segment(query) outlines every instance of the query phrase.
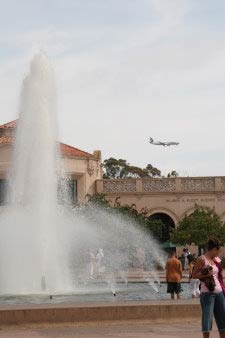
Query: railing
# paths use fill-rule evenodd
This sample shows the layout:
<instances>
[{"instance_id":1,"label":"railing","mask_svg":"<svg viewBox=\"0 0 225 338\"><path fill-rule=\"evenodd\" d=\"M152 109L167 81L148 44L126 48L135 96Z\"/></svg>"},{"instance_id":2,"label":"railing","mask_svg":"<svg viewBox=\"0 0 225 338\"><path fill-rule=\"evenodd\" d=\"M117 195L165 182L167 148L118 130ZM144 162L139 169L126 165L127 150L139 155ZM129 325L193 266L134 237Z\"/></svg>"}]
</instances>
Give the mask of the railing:
<instances>
[{"instance_id":1,"label":"railing","mask_svg":"<svg viewBox=\"0 0 225 338\"><path fill-rule=\"evenodd\" d=\"M113 194L124 193L124 194L145 193L184 193L212 192L225 192L225 177L179 177L177 178L165 178L143 179L108 179L98 180L96 183L97 193Z\"/></svg>"}]
</instances>

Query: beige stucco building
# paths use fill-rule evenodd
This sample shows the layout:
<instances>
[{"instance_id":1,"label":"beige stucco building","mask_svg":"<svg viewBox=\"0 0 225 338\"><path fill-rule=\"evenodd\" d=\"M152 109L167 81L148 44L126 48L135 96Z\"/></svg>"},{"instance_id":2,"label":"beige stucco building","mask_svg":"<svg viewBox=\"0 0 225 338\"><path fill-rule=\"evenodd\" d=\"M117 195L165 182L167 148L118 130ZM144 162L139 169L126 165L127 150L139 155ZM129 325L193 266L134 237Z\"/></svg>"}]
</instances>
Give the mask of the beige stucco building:
<instances>
[{"instance_id":1,"label":"beige stucco building","mask_svg":"<svg viewBox=\"0 0 225 338\"><path fill-rule=\"evenodd\" d=\"M154 219L160 219L167 227L168 232L170 227L176 227L185 215L190 215L195 210L196 205L213 208L223 221L225 221L225 177L178 177L180 178L138 179L108 180L98 180L96 183L96 192L105 194L112 205L118 202L122 204L133 205L139 211L146 209L148 216ZM197 253L197 247L191 246L191 253ZM178 248L176 252L180 255L183 248ZM222 256L225 257L225 247L222 251ZM166 238L168 234L164 233Z\"/></svg>"},{"instance_id":2,"label":"beige stucco building","mask_svg":"<svg viewBox=\"0 0 225 338\"><path fill-rule=\"evenodd\" d=\"M102 164L100 151L95 151L91 154L60 142L61 158L67 175L72 183L73 203L85 203L88 194L91 195L95 193L104 193L112 205L117 201L124 205L134 205L137 210L146 209L149 217L156 219L160 219L169 227L176 227L185 215L189 215L194 211L196 204L201 206L214 208L218 215L225 221L225 177L193 177L134 179L121 179L112 180L102 179ZM16 121L11 122L0 126L0 204L2 200L3 188L12 159L12 154L15 137Z\"/></svg>"},{"instance_id":3,"label":"beige stucco building","mask_svg":"<svg viewBox=\"0 0 225 338\"><path fill-rule=\"evenodd\" d=\"M92 195L95 191L95 181L102 178L101 151L94 151L92 155L89 153L63 143L60 143L61 157L67 176L71 179L73 191L73 203L77 202L82 203L86 201L88 194ZM0 125L0 204L3 199L3 191L4 183L7 178L7 174L12 160L13 147L15 139L16 120L5 124Z\"/></svg>"},{"instance_id":4,"label":"beige stucco building","mask_svg":"<svg viewBox=\"0 0 225 338\"><path fill-rule=\"evenodd\" d=\"M98 180L96 183L96 191L99 193L105 193L113 205L119 196L121 204L126 204L130 205L134 204L139 211L144 208L148 208L148 216L165 215L172 225L176 226L183 217L190 214L194 211L196 204L201 206L214 208L218 215L225 221L225 177L180 177L176 178L133 179L113 180Z\"/></svg>"}]
</instances>

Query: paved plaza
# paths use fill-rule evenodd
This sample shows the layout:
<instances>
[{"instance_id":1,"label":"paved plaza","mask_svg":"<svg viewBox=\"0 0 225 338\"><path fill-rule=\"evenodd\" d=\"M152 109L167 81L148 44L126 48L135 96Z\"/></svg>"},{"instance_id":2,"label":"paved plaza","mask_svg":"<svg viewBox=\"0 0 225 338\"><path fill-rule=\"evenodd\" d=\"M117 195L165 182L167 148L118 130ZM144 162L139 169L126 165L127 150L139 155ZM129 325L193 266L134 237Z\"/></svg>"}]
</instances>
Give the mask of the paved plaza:
<instances>
[{"instance_id":1,"label":"paved plaza","mask_svg":"<svg viewBox=\"0 0 225 338\"><path fill-rule=\"evenodd\" d=\"M200 322L192 322L183 324L181 323L176 323L154 324L147 322L132 322L110 322L102 324L95 323L91 323L80 325L70 324L50 325L42 324L42 325L11 327L2 327L0 331L0 337L5 338L30 338L34 337L41 338L98 338L103 337L114 338L118 338L122 337L127 338L156 338L160 337L173 338L177 337L182 338L188 337L189 338L198 338L202 337L200 330ZM219 337L215 327L210 338Z\"/></svg>"}]
</instances>

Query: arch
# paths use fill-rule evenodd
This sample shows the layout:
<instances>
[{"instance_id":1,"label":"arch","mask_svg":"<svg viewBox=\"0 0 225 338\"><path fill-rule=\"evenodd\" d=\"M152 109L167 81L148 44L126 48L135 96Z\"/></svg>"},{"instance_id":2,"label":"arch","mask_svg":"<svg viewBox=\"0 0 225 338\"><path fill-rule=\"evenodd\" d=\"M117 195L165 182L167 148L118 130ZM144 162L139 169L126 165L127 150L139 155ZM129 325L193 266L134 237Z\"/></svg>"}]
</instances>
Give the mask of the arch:
<instances>
[{"instance_id":1,"label":"arch","mask_svg":"<svg viewBox=\"0 0 225 338\"><path fill-rule=\"evenodd\" d=\"M173 221L176 227L179 222L179 219L177 215L172 211L169 209L161 207L157 207L157 208L150 209L148 213L148 217L152 216L154 214L158 213L162 213L167 215L170 216Z\"/></svg>"},{"instance_id":2,"label":"arch","mask_svg":"<svg viewBox=\"0 0 225 338\"><path fill-rule=\"evenodd\" d=\"M171 229L176 227L176 225L173 218L169 215L168 216L168 212L162 212L162 210L159 212L154 212L149 216L149 220L154 222L161 221L161 222L164 226L163 227L160 231L161 235L160 234L161 238L162 241L166 241L170 240L170 231Z\"/></svg>"},{"instance_id":3,"label":"arch","mask_svg":"<svg viewBox=\"0 0 225 338\"><path fill-rule=\"evenodd\" d=\"M182 220L185 216L189 216L196 210L196 206L189 208L182 214L181 219Z\"/></svg>"}]
</instances>

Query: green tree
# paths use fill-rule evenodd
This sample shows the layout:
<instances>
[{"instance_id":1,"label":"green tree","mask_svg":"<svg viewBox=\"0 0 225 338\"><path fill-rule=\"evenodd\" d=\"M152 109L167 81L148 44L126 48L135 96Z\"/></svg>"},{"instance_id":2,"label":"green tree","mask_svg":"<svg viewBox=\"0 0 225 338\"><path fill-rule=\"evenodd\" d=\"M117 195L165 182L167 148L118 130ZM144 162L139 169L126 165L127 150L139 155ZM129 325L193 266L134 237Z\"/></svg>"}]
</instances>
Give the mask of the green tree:
<instances>
[{"instance_id":1,"label":"green tree","mask_svg":"<svg viewBox=\"0 0 225 338\"><path fill-rule=\"evenodd\" d=\"M103 165L104 175L103 173L103 178L112 179L124 178L123 177L126 172L126 168L128 165L127 161L123 159L116 159L111 157L111 158L104 160Z\"/></svg>"},{"instance_id":2,"label":"green tree","mask_svg":"<svg viewBox=\"0 0 225 338\"><path fill-rule=\"evenodd\" d=\"M97 193L93 195L91 195L87 194L86 197L88 198L88 202L87 205L90 204L91 204L104 208L110 208L110 201L108 200L107 199L105 194L103 193Z\"/></svg>"},{"instance_id":3,"label":"green tree","mask_svg":"<svg viewBox=\"0 0 225 338\"><path fill-rule=\"evenodd\" d=\"M200 247L200 248L204 248L208 238L211 237L215 237L219 239L222 244L225 243L225 226L223 222L220 218L216 213L214 209L198 206L197 205L195 211L190 215L185 217L179 224L177 228L172 230L170 235L171 241L175 243L184 245L189 244L189 245L194 244Z\"/></svg>"},{"instance_id":4,"label":"green tree","mask_svg":"<svg viewBox=\"0 0 225 338\"><path fill-rule=\"evenodd\" d=\"M152 177L161 177L161 171L155 167L154 167L150 164L148 164L145 169L148 173L149 176Z\"/></svg>"},{"instance_id":5,"label":"green tree","mask_svg":"<svg viewBox=\"0 0 225 338\"><path fill-rule=\"evenodd\" d=\"M161 175L161 171L155 167L154 167L150 164L147 165L146 168L142 168L135 166L130 165L126 160L122 159L116 159L111 157L111 158L104 160L103 165L103 178L109 179L113 179L134 178L143 178L156 177L156 176L160 177Z\"/></svg>"},{"instance_id":6,"label":"green tree","mask_svg":"<svg viewBox=\"0 0 225 338\"><path fill-rule=\"evenodd\" d=\"M171 171L170 174L169 172L167 176L168 178L171 177L175 177L175 178L179 176L179 173L176 171L175 170Z\"/></svg>"}]
</instances>

